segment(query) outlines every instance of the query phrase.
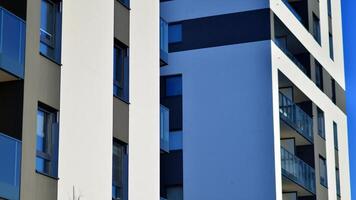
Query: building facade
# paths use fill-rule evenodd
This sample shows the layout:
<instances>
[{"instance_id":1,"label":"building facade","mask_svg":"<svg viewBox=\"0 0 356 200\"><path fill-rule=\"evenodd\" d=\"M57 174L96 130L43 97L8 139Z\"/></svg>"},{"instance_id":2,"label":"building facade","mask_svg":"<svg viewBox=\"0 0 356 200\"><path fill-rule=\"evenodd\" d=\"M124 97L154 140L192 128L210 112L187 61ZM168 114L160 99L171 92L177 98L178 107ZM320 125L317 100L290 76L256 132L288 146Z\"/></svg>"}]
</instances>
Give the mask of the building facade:
<instances>
[{"instance_id":1,"label":"building facade","mask_svg":"<svg viewBox=\"0 0 356 200\"><path fill-rule=\"evenodd\" d=\"M133 200L267 199L304 200L350 199L350 186L345 98L345 89L340 0L251 0L247 1L177 0L146 1L136 0L89 1L79 0L20 0L0 1L0 199L13 200L96 200L100 199Z\"/></svg>"}]
</instances>

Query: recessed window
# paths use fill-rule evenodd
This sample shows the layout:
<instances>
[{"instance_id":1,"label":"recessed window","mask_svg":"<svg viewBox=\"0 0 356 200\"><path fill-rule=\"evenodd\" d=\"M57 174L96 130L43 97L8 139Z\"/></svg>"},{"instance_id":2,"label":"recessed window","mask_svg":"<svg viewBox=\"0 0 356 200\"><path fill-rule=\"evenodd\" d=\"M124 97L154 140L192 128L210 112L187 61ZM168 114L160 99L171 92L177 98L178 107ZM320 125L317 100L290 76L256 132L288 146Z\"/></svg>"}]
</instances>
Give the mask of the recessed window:
<instances>
[{"instance_id":1,"label":"recessed window","mask_svg":"<svg viewBox=\"0 0 356 200\"><path fill-rule=\"evenodd\" d=\"M113 86L114 92L113 90L114 95L120 98L125 101L129 102L129 92L128 94L129 86L129 79L128 81L129 75L129 65L128 48L122 45L115 45L114 50L114 78L113 82L114 88Z\"/></svg>"},{"instance_id":2,"label":"recessed window","mask_svg":"<svg viewBox=\"0 0 356 200\"><path fill-rule=\"evenodd\" d=\"M320 184L324 186L324 187L328 187L327 172L327 168L326 159L321 156L319 156L319 166L320 180Z\"/></svg>"},{"instance_id":3,"label":"recessed window","mask_svg":"<svg viewBox=\"0 0 356 200\"><path fill-rule=\"evenodd\" d=\"M112 182L112 199L117 200L127 200L127 187L128 159L126 145L123 144L118 142L114 142L113 147L113 161Z\"/></svg>"},{"instance_id":4,"label":"recessed window","mask_svg":"<svg viewBox=\"0 0 356 200\"><path fill-rule=\"evenodd\" d=\"M166 96L177 96L182 95L182 77L180 76L169 76L171 77L167 77L165 81L166 81Z\"/></svg>"},{"instance_id":5,"label":"recessed window","mask_svg":"<svg viewBox=\"0 0 356 200\"><path fill-rule=\"evenodd\" d=\"M170 24L169 27L169 34L168 39L169 37L169 43L174 43L181 42L182 40L182 25L180 24Z\"/></svg>"},{"instance_id":6,"label":"recessed window","mask_svg":"<svg viewBox=\"0 0 356 200\"><path fill-rule=\"evenodd\" d=\"M325 125L324 112L320 109L318 107L317 112L317 116L318 128L318 132L319 136L323 138L324 140L325 138Z\"/></svg>"},{"instance_id":7,"label":"recessed window","mask_svg":"<svg viewBox=\"0 0 356 200\"><path fill-rule=\"evenodd\" d=\"M316 41L320 44L321 44L321 40L320 27L320 21L318 17L313 13L313 35Z\"/></svg>"},{"instance_id":8,"label":"recessed window","mask_svg":"<svg viewBox=\"0 0 356 200\"><path fill-rule=\"evenodd\" d=\"M61 26L61 22L60 3L56 3L52 1L48 0L41 0L41 4L40 39L40 53L53 60L59 63L60 61L60 56Z\"/></svg>"},{"instance_id":9,"label":"recessed window","mask_svg":"<svg viewBox=\"0 0 356 200\"><path fill-rule=\"evenodd\" d=\"M127 7L131 6L130 5L130 1L128 0L117 0Z\"/></svg>"},{"instance_id":10,"label":"recessed window","mask_svg":"<svg viewBox=\"0 0 356 200\"><path fill-rule=\"evenodd\" d=\"M319 89L323 91L323 69L319 62L315 61L315 83Z\"/></svg>"},{"instance_id":11,"label":"recessed window","mask_svg":"<svg viewBox=\"0 0 356 200\"><path fill-rule=\"evenodd\" d=\"M329 47L330 57L333 61L334 59L334 53L333 42L333 38L332 34L329 33Z\"/></svg>"},{"instance_id":12,"label":"recessed window","mask_svg":"<svg viewBox=\"0 0 356 200\"><path fill-rule=\"evenodd\" d=\"M328 14L331 18L332 14L332 13L331 9L332 11L331 6L331 0L328 0L327 2L328 10Z\"/></svg>"},{"instance_id":13,"label":"recessed window","mask_svg":"<svg viewBox=\"0 0 356 200\"><path fill-rule=\"evenodd\" d=\"M338 168L337 167L335 171L336 177L336 186L337 196L341 197L339 196L341 196L340 187L340 173Z\"/></svg>"},{"instance_id":14,"label":"recessed window","mask_svg":"<svg viewBox=\"0 0 356 200\"><path fill-rule=\"evenodd\" d=\"M336 104L336 83L334 79L332 79L331 82L332 98L332 102Z\"/></svg>"},{"instance_id":15,"label":"recessed window","mask_svg":"<svg viewBox=\"0 0 356 200\"><path fill-rule=\"evenodd\" d=\"M36 171L40 172L50 176L57 177L57 173L58 145L58 132L57 113L52 109L45 108L43 107L39 107L37 113L37 121L36 142Z\"/></svg>"},{"instance_id":16,"label":"recessed window","mask_svg":"<svg viewBox=\"0 0 356 200\"><path fill-rule=\"evenodd\" d=\"M336 123L334 121L333 123L333 128L334 142L335 149L338 149L338 128Z\"/></svg>"}]
</instances>

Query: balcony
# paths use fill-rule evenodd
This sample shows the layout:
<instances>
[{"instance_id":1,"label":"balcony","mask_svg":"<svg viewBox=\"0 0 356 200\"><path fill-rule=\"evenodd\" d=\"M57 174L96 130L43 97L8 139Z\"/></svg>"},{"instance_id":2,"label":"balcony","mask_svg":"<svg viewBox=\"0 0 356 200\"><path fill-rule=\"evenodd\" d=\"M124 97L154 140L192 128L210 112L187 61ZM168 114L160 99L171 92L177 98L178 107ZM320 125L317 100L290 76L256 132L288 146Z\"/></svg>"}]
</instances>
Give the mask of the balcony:
<instances>
[{"instance_id":1,"label":"balcony","mask_svg":"<svg viewBox=\"0 0 356 200\"><path fill-rule=\"evenodd\" d=\"M162 105L160 105L160 144L161 150L165 152L169 152L169 109Z\"/></svg>"},{"instance_id":2,"label":"balcony","mask_svg":"<svg viewBox=\"0 0 356 200\"><path fill-rule=\"evenodd\" d=\"M24 78L25 50L25 40L26 26L24 21L10 12L0 6L0 70L5 71L18 78Z\"/></svg>"},{"instance_id":3,"label":"balcony","mask_svg":"<svg viewBox=\"0 0 356 200\"><path fill-rule=\"evenodd\" d=\"M164 20L161 17L160 20L160 65L163 66L168 64L168 23Z\"/></svg>"},{"instance_id":4,"label":"balcony","mask_svg":"<svg viewBox=\"0 0 356 200\"><path fill-rule=\"evenodd\" d=\"M291 127L295 130L302 136L311 143L313 143L313 122L311 117L299 107L290 99L282 93L280 91L279 96L279 104L280 118Z\"/></svg>"},{"instance_id":5,"label":"balcony","mask_svg":"<svg viewBox=\"0 0 356 200\"><path fill-rule=\"evenodd\" d=\"M315 180L315 170L310 166L296 156L285 149L281 146L281 158L282 174L286 179L283 180L283 190L297 191L299 196L307 196L314 195L316 191Z\"/></svg>"},{"instance_id":6,"label":"balcony","mask_svg":"<svg viewBox=\"0 0 356 200\"><path fill-rule=\"evenodd\" d=\"M21 158L21 142L4 134L0 133L0 156L1 160L0 171L0 199L4 199L19 200L20 196L20 180Z\"/></svg>"}]
</instances>

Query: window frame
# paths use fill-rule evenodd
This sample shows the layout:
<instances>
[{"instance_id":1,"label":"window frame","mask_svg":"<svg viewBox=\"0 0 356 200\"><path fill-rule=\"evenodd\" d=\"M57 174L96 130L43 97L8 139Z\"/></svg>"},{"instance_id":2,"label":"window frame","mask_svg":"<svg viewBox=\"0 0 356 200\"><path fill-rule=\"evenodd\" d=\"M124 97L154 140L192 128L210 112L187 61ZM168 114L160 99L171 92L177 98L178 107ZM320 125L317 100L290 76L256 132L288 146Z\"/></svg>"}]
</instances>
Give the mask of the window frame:
<instances>
[{"instance_id":1,"label":"window frame","mask_svg":"<svg viewBox=\"0 0 356 200\"><path fill-rule=\"evenodd\" d=\"M55 48L56 30L57 21L56 12L56 3L50 0L41 0L41 12L40 29L40 42L44 43L45 44L54 49ZM53 7L52 18L53 24L51 25L53 29L53 34L52 34L41 28L42 26L42 11L43 13L42 7L42 3L45 2L49 4ZM47 39L46 35L50 36L50 39ZM44 33L45 35L41 34Z\"/></svg>"},{"instance_id":2,"label":"window frame","mask_svg":"<svg viewBox=\"0 0 356 200\"><path fill-rule=\"evenodd\" d=\"M334 147L337 151L338 149L338 126L336 122L334 120L333 125L333 129L334 143Z\"/></svg>"},{"instance_id":3,"label":"window frame","mask_svg":"<svg viewBox=\"0 0 356 200\"><path fill-rule=\"evenodd\" d=\"M319 62L315 60L315 83L320 90L323 91L324 91L324 87L323 72L323 68ZM320 81L318 84L318 80Z\"/></svg>"},{"instance_id":4,"label":"window frame","mask_svg":"<svg viewBox=\"0 0 356 200\"><path fill-rule=\"evenodd\" d=\"M38 150L37 147L38 140L37 136L38 126L36 129L36 164L35 169L37 173L43 174L47 176L56 178L58 176L58 172L56 168L58 168L57 164L57 160L54 160L58 157L54 154L59 151L54 148L58 148L58 136L55 135L56 133L54 128L53 127L54 124L58 124L58 112L54 109L48 107L48 106L41 104L39 104L37 109L37 113L36 120L38 123L38 114L39 112L43 112L45 116L44 124L43 125L47 127L47 129L45 133L45 144L43 145L47 146L45 151ZM48 167L48 169L40 170L38 168L37 163L37 159L42 159L45 163L46 167ZM50 121L47 121L49 117Z\"/></svg>"},{"instance_id":5,"label":"window frame","mask_svg":"<svg viewBox=\"0 0 356 200\"><path fill-rule=\"evenodd\" d=\"M114 43L114 49L113 47L114 53L114 61L116 58L116 63L114 62L114 66L113 72L114 70L113 79L113 84L114 88L113 95L123 101L128 103L129 101L129 79L129 51L129 47L119 41L115 40ZM119 63L118 64L117 57L117 53L114 52L118 51L118 50L122 52L121 58L121 62ZM119 75L121 78L121 80L117 80L118 74L118 69L120 69L120 71Z\"/></svg>"},{"instance_id":6,"label":"window frame","mask_svg":"<svg viewBox=\"0 0 356 200\"><path fill-rule=\"evenodd\" d=\"M128 148L126 143L122 142L115 138L114 137L113 144L113 152L112 157L113 161L112 172L113 175L112 180L112 198L113 200L120 199L125 199L125 193L127 189L125 186L127 187L127 183L125 184L127 181L125 177L125 170L129 169L127 168L129 167L124 165L126 165L125 159L125 156L128 157ZM114 149L115 147L120 148L121 148L121 168L120 170L121 174L119 175L120 177L119 183L118 184L114 184ZM114 188L116 192L117 191L121 191L119 193L119 196L116 196L117 194L114 196Z\"/></svg>"},{"instance_id":7,"label":"window frame","mask_svg":"<svg viewBox=\"0 0 356 200\"><path fill-rule=\"evenodd\" d=\"M320 18L314 13L312 14L313 22L313 35L314 39L318 42L319 46L321 43L321 37L320 22Z\"/></svg>"},{"instance_id":8,"label":"window frame","mask_svg":"<svg viewBox=\"0 0 356 200\"><path fill-rule=\"evenodd\" d=\"M325 140L326 139L325 136L325 116L324 111L319 108L317 108L317 123L318 127L317 132L318 130L318 135Z\"/></svg>"},{"instance_id":9,"label":"window frame","mask_svg":"<svg viewBox=\"0 0 356 200\"><path fill-rule=\"evenodd\" d=\"M323 187L328 188L328 183L327 168L327 162L326 158L322 157L324 156L319 155L319 177L320 185L325 186ZM322 177L321 171L322 165L322 163L325 167L325 174L322 174L326 176L324 177Z\"/></svg>"}]
</instances>

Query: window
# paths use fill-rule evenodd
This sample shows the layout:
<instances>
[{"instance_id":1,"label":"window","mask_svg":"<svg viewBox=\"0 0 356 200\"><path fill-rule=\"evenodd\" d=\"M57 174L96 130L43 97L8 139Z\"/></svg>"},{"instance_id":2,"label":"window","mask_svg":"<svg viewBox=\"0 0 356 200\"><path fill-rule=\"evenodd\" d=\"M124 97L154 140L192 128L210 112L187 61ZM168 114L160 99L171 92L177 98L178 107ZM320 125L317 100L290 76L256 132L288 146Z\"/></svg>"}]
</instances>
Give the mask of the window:
<instances>
[{"instance_id":1,"label":"window","mask_svg":"<svg viewBox=\"0 0 356 200\"><path fill-rule=\"evenodd\" d=\"M339 196L341 196L340 189L340 173L338 168L337 167L335 171L336 177L336 186L337 196L341 197Z\"/></svg>"},{"instance_id":2,"label":"window","mask_svg":"<svg viewBox=\"0 0 356 200\"><path fill-rule=\"evenodd\" d=\"M36 171L50 176L57 177L58 146L58 128L57 115L55 110L47 107L48 106L42 106L38 108L37 115L37 124L36 141L37 139L36 148Z\"/></svg>"},{"instance_id":3,"label":"window","mask_svg":"<svg viewBox=\"0 0 356 200\"><path fill-rule=\"evenodd\" d=\"M320 27L320 21L318 17L313 13L313 35L316 41L320 44L321 44L321 40Z\"/></svg>"},{"instance_id":4,"label":"window","mask_svg":"<svg viewBox=\"0 0 356 200\"><path fill-rule=\"evenodd\" d=\"M324 140L325 138L325 128L324 113L321 109L318 108L317 111L317 116L318 128L318 132L319 136L323 138Z\"/></svg>"},{"instance_id":5,"label":"window","mask_svg":"<svg viewBox=\"0 0 356 200\"><path fill-rule=\"evenodd\" d=\"M166 96L177 96L182 95L182 77L180 76L171 76L166 78Z\"/></svg>"},{"instance_id":6,"label":"window","mask_svg":"<svg viewBox=\"0 0 356 200\"><path fill-rule=\"evenodd\" d=\"M121 2L124 6L129 7L130 5L130 1L128 0L119 0L119 2Z\"/></svg>"},{"instance_id":7,"label":"window","mask_svg":"<svg viewBox=\"0 0 356 200\"><path fill-rule=\"evenodd\" d=\"M128 94L129 86L129 79L128 81L129 73L129 65L128 48L121 44L119 45L115 45L114 50L114 78L113 82L114 88L113 86L114 92L113 90L114 95L127 102L129 101L129 92Z\"/></svg>"},{"instance_id":8,"label":"window","mask_svg":"<svg viewBox=\"0 0 356 200\"><path fill-rule=\"evenodd\" d=\"M334 139L334 143L335 149L338 149L338 130L337 125L334 121L333 124L333 129Z\"/></svg>"},{"instance_id":9,"label":"window","mask_svg":"<svg viewBox=\"0 0 356 200\"><path fill-rule=\"evenodd\" d=\"M128 163L128 159L126 147L124 144L114 141L113 146L113 168L112 175L112 199L117 200L127 200L127 189Z\"/></svg>"},{"instance_id":10,"label":"window","mask_svg":"<svg viewBox=\"0 0 356 200\"><path fill-rule=\"evenodd\" d=\"M169 24L169 34L168 39L169 37L169 43L174 43L181 42L182 40L182 25L180 24Z\"/></svg>"},{"instance_id":11,"label":"window","mask_svg":"<svg viewBox=\"0 0 356 200\"><path fill-rule=\"evenodd\" d=\"M320 184L324 186L325 187L327 187L328 182L327 179L327 170L326 159L321 156L319 156L319 166L320 180Z\"/></svg>"},{"instance_id":12,"label":"window","mask_svg":"<svg viewBox=\"0 0 356 200\"><path fill-rule=\"evenodd\" d=\"M60 52L61 28L61 24L60 3L55 3L49 0L42 0L41 5L41 11L40 34L40 53L53 60L59 63L60 61Z\"/></svg>"},{"instance_id":13,"label":"window","mask_svg":"<svg viewBox=\"0 0 356 200\"><path fill-rule=\"evenodd\" d=\"M334 51L333 48L334 50L333 45L333 38L332 34L329 33L329 47L330 57L333 61L334 59Z\"/></svg>"},{"instance_id":14,"label":"window","mask_svg":"<svg viewBox=\"0 0 356 200\"><path fill-rule=\"evenodd\" d=\"M331 87L332 91L332 102L336 104L336 83L334 79L332 79L331 82L332 86L331 84L332 89Z\"/></svg>"},{"instance_id":15,"label":"window","mask_svg":"<svg viewBox=\"0 0 356 200\"><path fill-rule=\"evenodd\" d=\"M331 0L329 0L327 2L328 10L328 14L331 18L332 15L331 6Z\"/></svg>"},{"instance_id":16,"label":"window","mask_svg":"<svg viewBox=\"0 0 356 200\"><path fill-rule=\"evenodd\" d=\"M318 88L323 91L323 69L319 62L315 61L315 82Z\"/></svg>"}]
</instances>

